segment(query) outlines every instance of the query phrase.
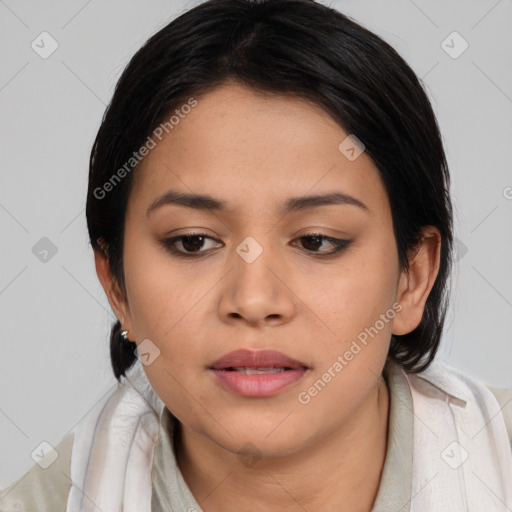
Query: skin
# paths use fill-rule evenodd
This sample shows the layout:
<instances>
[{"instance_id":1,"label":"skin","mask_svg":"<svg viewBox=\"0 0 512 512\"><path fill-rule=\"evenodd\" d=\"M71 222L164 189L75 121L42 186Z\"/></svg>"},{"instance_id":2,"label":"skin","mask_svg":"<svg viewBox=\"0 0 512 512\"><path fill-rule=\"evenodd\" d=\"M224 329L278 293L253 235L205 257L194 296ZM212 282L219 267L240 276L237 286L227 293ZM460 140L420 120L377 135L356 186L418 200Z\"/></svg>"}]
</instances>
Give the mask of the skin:
<instances>
[{"instance_id":1,"label":"skin","mask_svg":"<svg viewBox=\"0 0 512 512\"><path fill-rule=\"evenodd\" d=\"M348 134L316 105L297 98L264 95L230 82L198 98L198 105L147 155L139 166L126 214L124 261L127 296L125 300L102 252L95 253L97 273L115 313L136 344L148 338L160 349L160 356L144 369L155 391L181 423L181 437L177 452L178 464L189 487L205 512L250 509L256 511L370 511L378 490L387 447L389 391L381 375L392 334L406 334L418 325L439 268L440 234L435 227L425 227L421 243L410 257L410 272L400 272L388 198L375 164L365 152L351 162L337 148ZM273 396L264 398L241 397L221 388L208 368L219 357L237 348L276 349L311 367L299 382ZM298 394L309 389L348 348L357 335L372 325L397 302L402 308L306 406L298 402ZM290 197L341 191L363 201L368 211L352 205L326 205L281 216L277 207ZM169 203L146 214L150 205L167 190L210 195L228 202L227 211L201 211ZM168 251L161 240L188 233L203 233L212 237L196 247L208 256L180 258ZM321 257L335 248L327 239L316 245L301 237L311 232L354 242L335 256ZM241 258L235 248L250 235L264 250L252 264ZM176 242L177 251L194 250ZM238 454L257 457L252 464Z\"/></svg>"}]
</instances>

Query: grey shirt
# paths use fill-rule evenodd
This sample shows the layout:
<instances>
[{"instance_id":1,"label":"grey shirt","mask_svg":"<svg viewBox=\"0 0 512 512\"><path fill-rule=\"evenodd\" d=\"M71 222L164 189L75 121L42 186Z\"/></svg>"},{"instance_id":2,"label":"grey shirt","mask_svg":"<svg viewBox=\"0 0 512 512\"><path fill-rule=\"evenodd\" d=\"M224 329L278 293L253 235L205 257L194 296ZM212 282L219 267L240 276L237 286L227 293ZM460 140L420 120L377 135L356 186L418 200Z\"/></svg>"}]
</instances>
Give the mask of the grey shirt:
<instances>
[{"instance_id":1,"label":"grey shirt","mask_svg":"<svg viewBox=\"0 0 512 512\"><path fill-rule=\"evenodd\" d=\"M383 375L387 382L390 396L389 426L387 451L379 488L372 512L406 512L410 507L412 480L413 426L413 407L411 394L403 371L395 362L386 366ZM14 482L0 493L0 512L22 511L27 512L57 512L66 510L68 495L71 488L70 467L73 442L73 431L55 447L59 457L46 471L36 464L20 478ZM153 489L152 498L152 512L201 512L201 508L190 491L177 465L173 448L173 433L176 420L167 408L164 408L159 436L155 448L152 476ZM500 389L489 387L500 403L505 419L512 446L512 389Z\"/></svg>"}]
</instances>

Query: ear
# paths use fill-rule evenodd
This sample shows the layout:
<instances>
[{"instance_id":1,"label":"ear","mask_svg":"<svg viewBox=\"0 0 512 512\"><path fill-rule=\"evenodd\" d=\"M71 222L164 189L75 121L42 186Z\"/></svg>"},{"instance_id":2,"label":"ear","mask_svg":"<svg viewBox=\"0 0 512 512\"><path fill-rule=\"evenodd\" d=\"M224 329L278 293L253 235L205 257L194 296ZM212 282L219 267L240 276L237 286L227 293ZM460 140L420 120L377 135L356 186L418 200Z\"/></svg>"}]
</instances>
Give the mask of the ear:
<instances>
[{"instance_id":1,"label":"ear","mask_svg":"<svg viewBox=\"0 0 512 512\"><path fill-rule=\"evenodd\" d=\"M131 330L131 324L128 305L125 299L120 286L112 274L106 253L96 250L94 252L96 272L110 304L115 314L121 323L123 329Z\"/></svg>"},{"instance_id":2,"label":"ear","mask_svg":"<svg viewBox=\"0 0 512 512\"><path fill-rule=\"evenodd\" d=\"M397 301L402 305L402 309L396 314L393 324L392 334L403 335L415 329L420 323L423 316L426 301L433 286L439 270L440 262L441 236L437 228L428 225L422 231L420 242L412 251L409 261L409 271L404 270L400 276L397 291Z\"/></svg>"}]
</instances>

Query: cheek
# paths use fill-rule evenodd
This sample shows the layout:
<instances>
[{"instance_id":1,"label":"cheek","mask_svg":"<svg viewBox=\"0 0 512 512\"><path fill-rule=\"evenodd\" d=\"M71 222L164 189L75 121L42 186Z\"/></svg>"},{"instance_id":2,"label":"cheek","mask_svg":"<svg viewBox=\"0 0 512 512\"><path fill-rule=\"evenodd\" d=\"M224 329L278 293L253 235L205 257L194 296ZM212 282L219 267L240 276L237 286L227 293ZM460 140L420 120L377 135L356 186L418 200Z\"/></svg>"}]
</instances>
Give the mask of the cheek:
<instances>
[{"instance_id":1,"label":"cheek","mask_svg":"<svg viewBox=\"0 0 512 512\"><path fill-rule=\"evenodd\" d=\"M154 243L140 243L135 246L128 245L125 249L125 270L126 282L132 325L139 339L149 338L162 348L167 345L166 340L173 337L178 332L186 327L193 315L190 315L195 306L207 292L209 280L207 276L200 276L196 274L192 277L163 250Z\"/></svg>"},{"instance_id":2,"label":"cheek","mask_svg":"<svg viewBox=\"0 0 512 512\"><path fill-rule=\"evenodd\" d=\"M343 404L343 413L349 417L371 391L377 383L388 353L393 321L396 310L393 306L395 298L396 264L393 251L389 247L385 250L368 251L346 266L346 274L332 280L327 296L322 297L323 313L328 315L325 319L326 323L335 334L327 338L318 352L316 371L299 391L303 393L300 407L306 407L309 418L319 418L317 427L321 428L324 421L325 409L332 404Z\"/></svg>"},{"instance_id":3,"label":"cheek","mask_svg":"<svg viewBox=\"0 0 512 512\"><path fill-rule=\"evenodd\" d=\"M333 276L325 290L324 296L318 295L323 305L323 311L330 311L331 319L336 332L342 333L346 336L355 336L354 329L359 330L374 324L381 314L385 314L395 301L396 295L396 285L398 277L396 248L387 241L374 239L372 244L367 244L365 249L361 247L346 259L342 269Z\"/></svg>"},{"instance_id":4,"label":"cheek","mask_svg":"<svg viewBox=\"0 0 512 512\"><path fill-rule=\"evenodd\" d=\"M357 251L337 279L332 279L328 294L328 300L322 299L325 303L324 312L330 312L326 322L335 334L323 347L318 373L309 384L317 387L311 390L314 394L317 388L322 388L319 398L311 398L311 410L316 409L320 415L322 407L329 403L344 403L347 408L356 407L361 397L368 393L377 382L388 353L394 317L397 309L393 307L395 299L397 272L397 256L395 247L387 239L375 237L365 249Z\"/></svg>"},{"instance_id":5,"label":"cheek","mask_svg":"<svg viewBox=\"0 0 512 512\"><path fill-rule=\"evenodd\" d=\"M201 400L191 376L199 372L204 359L199 346L193 341L201 338L202 323L198 322L194 312L214 282L206 276L195 275L194 279L172 262L165 252L150 246L145 248L140 246L125 248L125 267L126 281L132 325L138 342L148 338L159 349L159 355L150 364L144 365L144 369L152 386L157 394L180 420L190 422L202 412L196 409L196 400ZM190 399L190 392L193 388L195 401Z\"/></svg>"}]
</instances>

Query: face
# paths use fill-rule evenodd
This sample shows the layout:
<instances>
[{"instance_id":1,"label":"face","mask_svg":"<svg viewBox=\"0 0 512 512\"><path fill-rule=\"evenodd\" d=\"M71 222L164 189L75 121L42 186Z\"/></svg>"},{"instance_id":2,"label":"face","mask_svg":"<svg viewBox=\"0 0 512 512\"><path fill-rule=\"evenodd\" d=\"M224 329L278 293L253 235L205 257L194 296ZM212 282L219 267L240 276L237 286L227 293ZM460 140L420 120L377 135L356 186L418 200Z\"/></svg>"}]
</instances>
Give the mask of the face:
<instances>
[{"instance_id":1,"label":"face","mask_svg":"<svg viewBox=\"0 0 512 512\"><path fill-rule=\"evenodd\" d=\"M151 358L160 353L144 370L157 394L185 427L233 453L250 443L266 456L290 455L349 425L375 392L397 318L401 278L389 202L378 171L366 152L351 160L338 147L349 135L317 106L296 98L263 96L239 85L229 84L197 98L198 103L146 156L137 171L126 214L124 260L128 301L115 309L130 338L140 344L144 339ZM211 368L225 355L240 349L278 351L295 362L277 360L287 370L255 375ZM177 194L208 195L214 200L184 204L162 199L170 190ZM228 364L239 367L250 361L261 367L272 367L270 359L233 359ZM310 196L330 196L318 201L307 200Z\"/></svg>"}]
</instances>

